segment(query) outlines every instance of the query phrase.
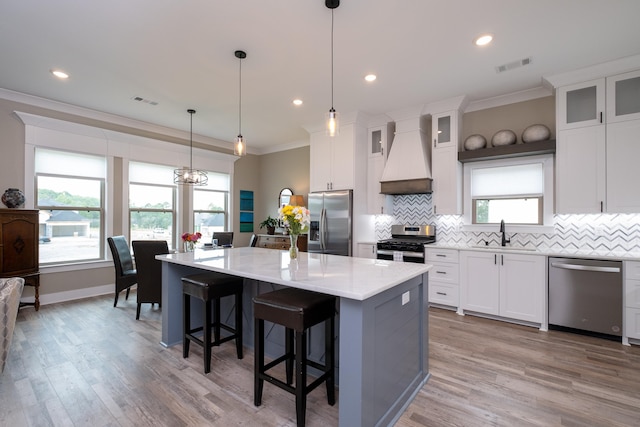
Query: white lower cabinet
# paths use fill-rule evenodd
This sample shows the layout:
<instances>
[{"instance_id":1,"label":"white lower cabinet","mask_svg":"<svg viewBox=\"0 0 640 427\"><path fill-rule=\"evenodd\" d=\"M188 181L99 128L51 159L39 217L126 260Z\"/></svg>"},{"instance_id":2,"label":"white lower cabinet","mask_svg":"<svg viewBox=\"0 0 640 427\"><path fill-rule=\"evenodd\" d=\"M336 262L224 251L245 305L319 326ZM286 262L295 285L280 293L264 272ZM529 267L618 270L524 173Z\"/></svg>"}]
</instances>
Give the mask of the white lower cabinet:
<instances>
[{"instance_id":1,"label":"white lower cabinet","mask_svg":"<svg viewBox=\"0 0 640 427\"><path fill-rule=\"evenodd\" d=\"M632 261L624 261L624 268L625 273L624 284L624 327L623 325L624 334L627 338L640 339L640 262Z\"/></svg>"},{"instance_id":2,"label":"white lower cabinet","mask_svg":"<svg viewBox=\"0 0 640 427\"><path fill-rule=\"evenodd\" d=\"M454 249L427 248L426 253L427 263L434 266L429 272L429 302L431 303L459 308L459 251Z\"/></svg>"},{"instance_id":3,"label":"white lower cabinet","mask_svg":"<svg viewBox=\"0 0 640 427\"><path fill-rule=\"evenodd\" d=\"M539 255L530 255L484 251L460 251L460 299L461 309L491 315L529 322L542 324L544 320L546 277L546 257Z\"/></svg>"},{"instance_id":4,"label":"white lower cabinet","mask_svg":"<svg viewBox=\"0 0 640 427\"><path fill-rule=\"evenodd\" d=\"M377 255L376 248L376 243L362 242L358 242L357 247L358 252L357 253L357 257L363 258L376 259Z\"/></svg>"}]
</instances>

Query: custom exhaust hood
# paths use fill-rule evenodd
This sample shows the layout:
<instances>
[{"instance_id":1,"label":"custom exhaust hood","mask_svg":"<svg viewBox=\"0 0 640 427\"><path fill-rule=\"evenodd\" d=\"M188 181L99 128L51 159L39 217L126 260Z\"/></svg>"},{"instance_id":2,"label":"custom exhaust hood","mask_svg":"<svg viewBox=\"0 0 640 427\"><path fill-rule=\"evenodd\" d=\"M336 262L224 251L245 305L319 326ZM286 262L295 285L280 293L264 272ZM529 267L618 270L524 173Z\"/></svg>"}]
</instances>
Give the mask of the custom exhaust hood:
<instances>
[{"instance_id":1,"label":"custom exhaust hood","mask_svg":"<svg viewBox=\"0 0 640 427\"><path fill-rule=\"evenodd\" d=\"M381 185L381 193L391 195L432 193L432 179L429 155L428 151L430 147L428 137L422 129L421 118L419 116L407 119L396 120L396 131L380 181Z\"/></svg>"}]
</instances>

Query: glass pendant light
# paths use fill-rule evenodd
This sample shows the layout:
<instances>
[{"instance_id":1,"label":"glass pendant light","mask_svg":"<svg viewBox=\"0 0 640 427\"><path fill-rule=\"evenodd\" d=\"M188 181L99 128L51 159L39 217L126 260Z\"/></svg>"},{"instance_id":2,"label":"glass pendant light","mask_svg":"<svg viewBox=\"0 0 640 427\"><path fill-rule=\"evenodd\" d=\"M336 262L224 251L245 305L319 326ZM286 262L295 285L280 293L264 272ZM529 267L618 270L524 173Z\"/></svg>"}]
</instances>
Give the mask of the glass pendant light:
<instances>
[{"instance_id":1,"label":"glass pendant light","mask_svg":"<svg viewBox=\"0 0 640 427\"><path fill-rule=\"evenodd\" d=\"M334 19L334 9L338 7L341 1L337 0L325 0L325 4L327 8L331 9L331 107L329 111L326 115L326 133L329 137L333 137L339 134L339 114L335 110L333 105L334 85L334 77L333 54L334 49L333 48L334 43L333 41Z\"/></svg>"},{"instance_id":2,"label":"glass pendant light","mask_svg":"<svg viewBox=\"0 0 640 427\"><path fill-rule=\"evenodd\" d=\"M241 67L242 59L246 58L246 52L239 50L235 51L235 55L239 60L239 106L239 131L237 136L234 141L234 155L241 156L246 155L246 143L242 135L241 130L241 119L242 89L242 74Z\"/></svg>"},{"instance_id":3,"label":"glass pendant light","mask_svg":"<svg viewBox=\"0 0 640 427\"><path fill-rule=\"evenodd\" d=\"M199 170L193 168L193 139L192 137L193 133L192 129L193 115L196 111L193 109L188 109L187 111L190 115L190 164L188 169L186 167L174 170L174 184L201 186L207 185L208 179L206 172Z\"/></svg>"}]
</instances>

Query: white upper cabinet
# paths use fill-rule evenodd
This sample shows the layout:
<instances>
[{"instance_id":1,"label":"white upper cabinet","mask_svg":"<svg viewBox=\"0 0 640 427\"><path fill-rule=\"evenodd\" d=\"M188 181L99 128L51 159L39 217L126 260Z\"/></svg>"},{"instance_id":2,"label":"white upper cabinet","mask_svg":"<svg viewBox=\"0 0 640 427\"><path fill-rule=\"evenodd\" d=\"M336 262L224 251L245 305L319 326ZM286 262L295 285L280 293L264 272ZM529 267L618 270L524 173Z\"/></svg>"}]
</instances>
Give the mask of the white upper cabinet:
<instances>
[{"instance_id":1,"label":"white upper cabinet","mask_svg":"<svg viewBox=\"0 0 640 427\"><path fill-rule=\"evenodd\" d=\"M618 213L640 213L640 192L638 188L638 161L640 157L640 120L631 120L607 124L606 135L606 162L607 166L606 195L607 212ZM637 96L640 100L640 91Z\"/></svg>"},{"instance_id":2,"label":"white upper cabinet","mask_svg":"<svg viewBox=\"0 0 640 427\"><path fill-rule=\"evenodd\" d=\"M640 155L640 80L640 71L635 71L557 88L557 112L558 133L556 151L556 213L565 214L580 213L640 213L640 194L636 188L636 163Z\"/></svg>"},{"instance_id":3,"label":"white upper cabinet","mask_svg":"<svg viewBox=\"0 0 640 427\"><path fill-rule=\"evenodd\" d=\"M442 147L437 147L432 150L432 167L433 185L432 202L434 214L451 215L458 215L462 213L462 165L458 160L458 151L457 146L453 145Z\"/></svg>"},{"instance_id":4,"label":"white upper cabinet","mask_svg":"<svg viewBox=\"0 0 640 427\"><path fill-rule=\"evenodd\" d=\"M387 154L386 147L387 134L386 130L386 126L377 126L368 130L368 143L369 157L381 157L386 158Z\"/></svg>"},{"instance_id":5,"label":"white upper cabinet","mask_svg":"<svg viewBox=\"0 0 640 427\"><path fill-rule=\"evenodd\" d=\"M640 119L640 71L636 71L607 78L607 124L625 121Z\"/></svg>"},{"instance_id":6,"label":"white upper cabinet","mask_svg":"<svg viewBox=\"0 0 640 427\"><path fill-rule=\"evenodd\" d=\"M605 99L605 79L598 79L590 81L559 88L557 94L558 103L557 120L557 126L559 130L568 129L572 129L581 127L598 125L604 123Z\"/></svg>"},{"instance_id":7,"label":"white upper cabinet","mask_svg":"<svg viewBox=\"0 0 640 427\"><path fill-rule=\"evenodd\" d=\"M599 213L604 211L604 206L606 187L606 164L605 125L563 130L558 131L558 140L556 146L556 212L565 214L574 213Z\"/></svg>"},{"instance_id":8,"label":"white upper cabinet","mask_svg":"<svg viewBox=\"0 0 640 427\"><path fill-rule=\"evenodd\" d=\"M381 188L380 182L392 140L393 122L385 125L368 128L368 151L367 174L367 212L370 214L393 214L393 196L380 194Z\"/></svg>"},{"instance_id":9,"label":"white upper cabinet","mask_svg":"<svg viewBox=\"0 0 640 427\"><path fill-rule=\"evenodd\" d=\"M458 148L458 136L459 130L458 121L458 111L455 110L447 112L432 115L432 148L452 146Z\"/></svg>"},{"instance_id":10,"label":"white upper cabinet","mask_svg":"<svg viewBox=\"0 0 640 427\"><path fill-rule=\"evenodd\" d=\"M353 189L355 185L355 132L354 125L347 124L341 127L339 136L331 137L325 135L324 131L312 133L310 137L310 153L311 157L310 168L310 191L319 191Z\"/></svg>"},{"instance_id":11,"label":"white upper cabinet","mask_svg":"<svg viewBox=\"0 0 640 427\"><path fill-rule=\"evenodd\" d=\"M458 160L459 138L461 123L458 110L452 110L447 112L432 114L432 147L433 209L434 214L458 215L462 213L462 165Z\"/></svg>"}]
</instances>

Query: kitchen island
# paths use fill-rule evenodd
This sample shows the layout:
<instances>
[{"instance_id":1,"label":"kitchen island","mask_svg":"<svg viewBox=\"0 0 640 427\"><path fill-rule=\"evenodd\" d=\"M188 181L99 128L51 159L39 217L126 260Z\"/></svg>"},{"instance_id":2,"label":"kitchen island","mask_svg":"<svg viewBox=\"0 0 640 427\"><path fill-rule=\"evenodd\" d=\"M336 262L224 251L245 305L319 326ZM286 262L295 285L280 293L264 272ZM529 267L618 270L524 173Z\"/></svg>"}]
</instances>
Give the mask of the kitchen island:
<instances>
[{"instance_id":1,"label":"kitchen island","mask_svg":"<svg viewBox=\"0 0 640 427\"><path fill-rule=\"evenodd\" d=\"M243 317L245 324L244 344L253 347L253 322L251 297L267 287L288 286L333 295L339 297L338 344L339 426L392 426L429 378L428 365L428 272L432 266L424 264L405 263L300 252L298 260L290 260L288 251L246 247L240 248L205 250L157 256L162 262L162 345L170 346L182 343L182 292L181 277L204 270L224 273L245 278L245 299ZM193 322L201 318L197 313L193 313Z\"/></svg>"}]
</instances>

